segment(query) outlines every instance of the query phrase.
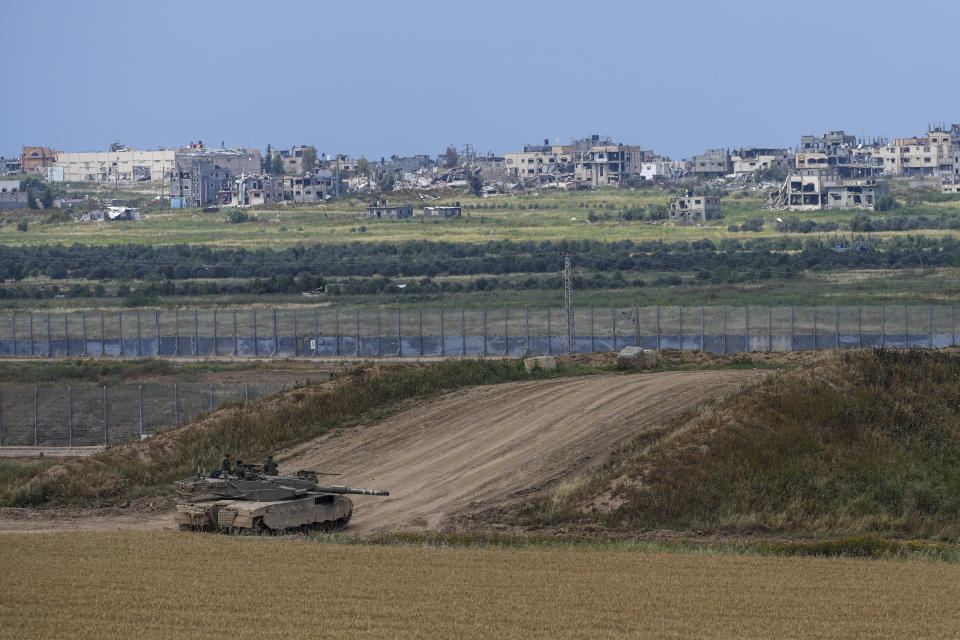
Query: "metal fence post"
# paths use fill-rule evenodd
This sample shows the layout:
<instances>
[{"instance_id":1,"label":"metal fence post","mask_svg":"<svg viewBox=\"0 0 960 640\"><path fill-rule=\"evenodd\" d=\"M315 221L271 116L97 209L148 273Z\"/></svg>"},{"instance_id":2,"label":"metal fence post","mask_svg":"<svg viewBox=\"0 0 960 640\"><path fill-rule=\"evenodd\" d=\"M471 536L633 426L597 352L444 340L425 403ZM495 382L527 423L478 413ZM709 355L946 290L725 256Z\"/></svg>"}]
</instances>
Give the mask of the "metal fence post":
<instances>
[{"instance_id":1,"label":"metal fence post","mask_svg":"<svg viewBox=\"0 0 960 640\"><path fill-rule=\"evenodd\" d=\"M340 339L339 328L339 307L335 311L335 356L340 356L339 349Z\"/></svg>"},{"instance_id":2,"label":"metal fence post","mask_svg":"<svg viewBox=\"0 0 960 640\"><path fill-rule=\"evenodd\" d=\"M179 310L175 308L175 344L174 355L179 356L180 345L179 336Z\"/></svg>"},{"instance_id":3,"label":"metal fence post","mask_svg":"<svg viewBox=\"0 0 960 640\"><path fill-rule=\"evenodd\" d=\"M17 354L17 343L16 320L16 312L11 313L12 339L12 353L15 357Z\"/></svg>"},{"instance_id":4,"label":"metal fence post","mask_svg":"<svg viewBox=\"0 0 960 640\"><path fill-rule=\"evenodd\" d=\"M31 356L35 354L34 338L33 323L33 314L32 311L29 315L29 320L30 354Z\"/></svg>"},{"instance_id":5,"label":"metal fence post","mask_svg":"<svg viewBox=\"0 0 960 640\"><path fill-rule=\"evenodd\" d=\"M789 316L790 328L790 350L793 351L795 350L795 343L794 320L794 307L790 306Z\"/></svg>"},{"instance_id":6,"label":"metal fence post","mask_svg":"<svg viewBox=\"0 0 960 640\"><path fill-rule=\"evenodd\" d=\"M481 311L482 333L483 343L481 355L486 356L487 354L487 317L486 308L482 307Z\"/></svg>"},{"instance_id":7,"label":"metal fence post","mask_svg":"<svg viewBox=\"0 0 960 640\"><path fill-rule=\"evenodd\" d=\"M355 309L355 339L356 337L355 352L356 356L359 356L361 352L360 345L360 340L359 317L359 309Z\"/></svg>"},{"instance_id":8,"label":"metal fence post","mask_svg":"<svg viewBox=\"0 0 960 640\"><path fill-rule=\"evenodd\" d=\"M213 313L213 346L212 353L214 356L218 356L218 338L217 334L218 328L217 326L218 322L218 317L217 310L218 309L214 308Z\"/></svg>"},{"instance_id":9,"label":"metal fence post","mask_svg":"<svg viewBox=\"0 0 960 640\"><path fill-rule=\"evenodd\" d=\"M815 306L813 309L813 330L814 350L818 350L818 342L817 319L817 309Z\"/></svg>"},{"instance_id":10,"label":"metal fence post","mask_svg":"<svg viewBox=\"0 0 960 640\"><path fill-rule=\"evenodd\" d=\"M745 322L745 341L744 350L748 352L751 351L750 344L750 323L749 306L744 306Z\"/></svg>"},{"instance_id":11,"label":"metal fence post","mask_svg":"<svg viewBox=\"0 0 960 640\"><path fill-rule=\"evenodd\" d=\"M505 343L504 352L504 356L509 356L509 325L508 323L509 319L508 315L509 311L507 308L504 308L504 339ZM574 349L575 352L575 346Z\"/></svg>"},{"instance_id":12,"label":"metal fence post","mask_svg":"<svg viewBox=\"0 0 960 640\"><path fill-rule=\"evenodd\" d=\"M104 439L105 446L108 442L108 408L107 387L105 384L103 387L103 417Z\"/></svg>"},{"instance_id":13,"label":"metal fence post","mask_svg":"<svg viewBox=\"0 0 960 640\"><path fill-rule=\"evenodd\" d=\"M118 334L119 350L119 354L121 357L124 355L123 346L123 341L122 318L122 312L118 312Z\"/></svg>"},{"instance_id":14,"label":"metal fence post","mask_svg":"<svg viewBox=\"0 0 960 640\"><path fill-rule=\"evenodd\" d=\"M440 330L441 352L441 356L445 356L445 340L444 317L444 311L442 306L439 311L440 315ZM379 355L379 348L378 353Z\"/></svg>"},{"instance_id":15,"label":"metal fence post","mask_svg":"<svg viewBox=\"0 0 960 640\"><path fill-rule=\"evenodd\" d=\"M244 385L244 402L247 403L249 402L249 386L246 382Z\"/></svg>"},{"instance_id":16,"label":"metal fence post","mask_svg":"<svg viewBox=\"0 0 960 640\"><path fill-rule=\"evenodd\" d=\"M102 310L100 313L100 318L101 350L101 356L105 356L105 332L104 313Z\"/></svg>"},{"instance_id":17,"label":"metal fence post","mask_svg":"<svg viewBox=\"0 0 960 640\"><path fill-rule=\"evenodd\" d=\"M633 346L640 347L639 321L640 322L639 314L639 310L638 303L635 301L633 309L633 316L635 339L635 345Z\"/></svg>"},{"instance_id":18,"label":"metal fence post","mask_svg":"<svg viewBox=\"0 0 960 640\"><path fill-rule=\"evenodd\" d=\"M144 433L143 424L143 385L139 383L138 388L138 416L139 434L142 441Z\"/></svg>"},{"instance_id":19,"label":"metal fence post","mask_svg":"<svg viewBox=\"0 0 960 640\"><path fill-rule=\"evenodd\" d=\"M594 309L592 306L590 309L590 349L591 353L595 352L595 336L594 313Z\"/></svg>"},{"instance_id":20,"label":"metal fence post","mask_svg":"<svg viewBox=\"0 0 960 640\"><path fill-rule=\"evenodd\" d=\"M466 356L466 342L465 319L465 311L463 307L461 309L461 335L462 343L461 356Z\"/></svg>"},{"instance_id":21,"label":"metal fence post","mask_svg":"<svg viewBox=\"0 0 960 640\"><path fill-rule=\"evenodd\" d=\"M524 354L525 356L529 355L530 349L530 343L529 320L529 307L524 307L525 341Z\"/></svg>"},{"instance_id":22,"label":"metal fence post","mask_svg":"<svg viewBox=\"0 0 960 640\"><path fill-rule=\"evenodd\" d=\"M547 308L547 340L548 354L552 354L552 337L551 316L551 312L549 308Z\"/></svg>"},{"instance_id":23,"label":"metal fence post","mask_svg":"<svg viewBox=\"0 0 960 640\"><path fill-rule=\"evenodd\" d=\"M34 446L38 446L38 388L34 386Z\"/></svg>"},{"instance_id":24,"label":"metal fence post","mask_svg":"<svg viewBox=\"0 0 960 640\"><path fill-rule=\"evenodd\" d=\"M297 310L293 308L292 313L293 324L294 352L295 357L299 355L298 350L298 343L299 343L297 327Z\"/></svg>"},{"instance_id":25,"label":"metal fence post","mask_svg":"<svg viewBox=\"0 0 960 640\"><path fill-rule=\"evenodd\" d=\"M840 337L839 326L839 306L835 306L835 349L840 349L839 335Z\"/></svg>"},{"instance_id":26,"label":"metal fence post","mask_svg":"<svg viewBox=\"0 0 960 640\"><path fill-rule=\"evenodd\" d=\"M194 311L194 324L193 347L193 351L192 355L197 356L199 355L199 346L198 323L198 311L196 308Z\"/></svg>"},{"instance_id":27,"label":"metal fence post","mask_svg":"<svg viewBox=\"0 0 960 640\"><path fill-rule=\"evenodd\" d=\"M722 347L721 352L724 356L727 352L727 343L726 320L726 307L722 307Z\"/></svg>"},{"instance_id":28,"label":"metal fence post","mask_svg":"<svg viewBox=\"0 0 960 640\"><path fill-rule=\"evenodd\" d=\"M398 307L396 321L397 319L397 336L398 340L397 351L396 356L402 356L402 339L401 316L401 311Z\"/></svg>"},{"instance_id":29,"label":"metal fence post","mask_svg":"<svg viewBox=\"0 0 960 640\"><path fill-rule=\"evenodd\" d=\"M52 336L50 315L49 312L46 316L47 340L47 356L50 357L52 356Z\"/></svg>"},{"instance_id":30,"label":"metal fence post","mask_svg":"<svg viewBox=\"0 0 960 640\"><path fill-rule=\"evenodd\" d=\"M253 309L253 330L254 352L254 356L258 356L258 339L257 320L257 316L256 309Z\"/></svg>"},{"instance_id":31,"label":"metal fence post","mask_svg":"<svg viewBox=\"0 0 960 640\"><path fill-rule=\"evenodd\" d=\"M857 309L858 327L858 348L862 350L862 310L859 305Z\"/></svg>"},{"instance_id":32,"label":"metal fence post","mask_svg":"<svg viewBox=\"0 0 960 640\"><path fill-rule=\"evenodd\" d=\"M659 350L661 349L661 343L660 320L660 307L658 304L656 307L656 315L655 313L656 325L655 329L656 331L656 349Z\"/></svg>"},{"instance_id":33,"label":"metal fence post","mask_svg":"<svg viewBox=\"0 0 960 640\"><path fill-rule=\"evenodd\" d=\"M68 428L68 446L72 447L72 433L73 429L72 420L72 390L71 386L67 386L67 406Z\"/></svg>"},{"instance_id":34,"label":"metal fence post","mask_svg":"<svg viewBox=\"0 0 960 640\"><path fill-rule=\"evenodd\" d=\"M142 345L141 322L141 313L139 309L136 313L137 323L137 355L142 357Z\"/></svg>"},{"instance_id":35,"label":"metal fence post","mask_svg":"<svg viewBox=\"0 0 960 640\"><path fill-rule=\"evenodd\" d=\"M768 305L768 333L767 350L768 352L772 351L772 308Z\"/></svg>"},{"instance_id":36,"label":"metal fence post","mask_svg":"<svg viewBox=\"0 0 960 640\"><path fill-rule=\"evenodd\" d=\"M319 350L320 346L319 341L318 316L318 312L315 308L313 312L314 326L314 351L313 355L319 356Z\"/></svg>"},{"instance_id":37,"label":"metal fence post","mask_svg":"<svg viewBox=\"0 0 960 640\"><path fill-rule=\"evenodd\" d=\"M82 356L87 356L87 343L86 320L86 316L85 311L81 313L81 319L82 341Z\"/></svg>"},{"instance_id":38,"label":"metal fence post","mask_svg":"<svg viewBox=\"0 0 960 640\"><path fill-rule=\"evenodd\" d=\"M880 305L880 316L881 338L881 347L885 347L885 314L884 305Z\"/></svg>"},{"instance_id":39,"label":"metal fence post","mask_svg":"<svg viewBox=\"0 0 960 640\"><path fill-rule=\"evenodd\" d=\"M273 331L274 347L273 352L269 355L274 356L277 355L279 343L278 345L277 322L277 310L275 307L273 310Z\"/></svg>"},{"instance_id":40,"label":"metal fence post","mask_svg":"<svg viewBox=\"0 0 960 640\"><path fill-rule=\"evenodd\" d=\"M378 307L376 314L377 330L377 349L376 353L377 357L381 356L382 341L381 322L381 311Z\"/></svg>"},{"instance_id":41,"label":"metal fence post","mask_svg":"<svg viewBox=\"0 0 960 640\"><path fill-rule=\"evenodd\" d=\"M174 383L174 403L175 421L175 425L179 425L180 422L179 417L178 389L178 384Z\"/></svg>"},{"instance_id":42,"label":"metal fence post","mask_svg":"<svg viewBox=\"0 0 960 640\"><path fill-rule=\"evenodd\" d=\"M422 306L418 310L418 355L422 357L423 355L423 339L422 316Z\"/></svg>"},{"instance_id":43,"label":"metal fence post","mask_svg":"<svg viewBox=\"0 0 960 640\"><path fill-rule=\"evenodd\" d=\"M704 309L701 305L699 312L700 320L700 350L703 351L705 350L704 340L705 336L704 325Z\"/></svg>"},{"instance_id":44,"label":"metal fence post","mask_svg":"<svg viewBox=\"0 0 960 640\"><path fill-rule=\"evenodd\" d=\"M933 339L932 316L932 309L929 304L927 308L928 324L928 348L933 348Z\"/></svg>"},{"instance_id":45,"label":"metal fence post","mask_svg":"<svg viewBox=\"0 0 960 640\"><path fill-rule=\"evenodd\" d=\"M616 313L615 308L611 308L611 325L613 350L616 351L617 349L617 344L616 321Z\"/></svg>"},{"instance_id":46,"label":"metal fence post","mask_svg":"<svg viewBox=\"0 0 960 640\"><path fill-rule=\"evenodd\" d=\"M209 411L212 413L214 410L214 397L213 392L212 383L208 383L209 403Z\"/></svg>"},{"instance_id":47,"label":"metal fence post","mask_svg":"<svg viewBox=\"0 0 960 640\"><path fill-rule=\"evenodd\" d=\"M238 355L238 346L237 323L237 314L235 308L232 313L233 344L233 351L232 355Z\"/></svg>"},{"instance_id":48,"label":"metal fence post","mask_svg":"<svg viewBox=\"0 0 960 640\"><path fill-rule=\"evenodd\" d=\"M951 316L952 320L951 329L951 347L956 345L956 306L951 307Z\"/></svg>"},{"instance_id":49,"label":"metal fence post","mask_svg":"<svg viewBox=\"0 0 960 640\"><path fill-rule=\"evenodd\" d=\"M679 314L679 325L678 323L679 331L679 349L683 351L683 306L678 306Z\"/></svg>"},{"instance_id":50,"label":"metal fence post","mask_svg":"<svg viewBox=\"0 0 960 640\"><path fill-rule=\"evenodd\" d=\"M157 309L155 312L155 337L156 341L155 352L156 357L161 355L161 341L160 320L159 316L161 312Z\"/></svg>"},{"instance_id":51,"label":"metal fence post","mask_svg":"<svg viewBox=\"0 0 960 640\"><path fill-rule=\"evenodd\" d=\"M65 356L69 357L70 353L69 346L69 337L68 318L66 312L63 315L64 326L65 344Z\"/></svg>"},{"instance_id":52,"label":"metal fence post","mask_svg":"<svg viewBox=\"0 0 960 640\"><path fill-rule=\"evenodd\" d=\"M909 333L908 310L908 306L904 304L904 347L905 349L909 348Z\"/></svg>"}]
</instances>

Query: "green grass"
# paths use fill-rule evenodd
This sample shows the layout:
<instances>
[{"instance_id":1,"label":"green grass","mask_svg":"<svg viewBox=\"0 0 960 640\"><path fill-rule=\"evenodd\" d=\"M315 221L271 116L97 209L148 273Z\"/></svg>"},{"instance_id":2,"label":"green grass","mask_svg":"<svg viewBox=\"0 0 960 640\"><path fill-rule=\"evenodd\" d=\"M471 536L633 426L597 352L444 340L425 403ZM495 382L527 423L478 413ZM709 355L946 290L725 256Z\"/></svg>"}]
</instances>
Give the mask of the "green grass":
<instances>
[{"instance_id":1,"label":"green grass","mask_svg":"<svg viewBox=\"0 0 960 640\"><path fill-rule=\"evenodd\" d=\"M960 357L954 352L882 351L844 352L808 368L782 373L710 408L692 413L654 433L646 434L613 456L609 464L595 474L563 487L515 516L514 522L528 527L594 525L613 531L660 529L706 531L756 535L849 536L872 535L957 541L960 536Z\"/></svg>"},{"instance_id":2,"label":"green grass","mask_svg":"<svg viewBox=\"0 0 960 640\"><path fill-rule=\"evenodd\" d=\"M239 224L225 223L223 213L205 213L189 210L159 210L147 213L143 222L95 223L44 223L49 211L18 212L5 218L27 215L31 225L26 232L17 231L14 224L0 224L0 244L25 244L78 243L106 245L132 242L159 245L186 243L216 246L285 247L300 244L357 242L397 242L426 239L459 242L485 242L492 239L529 240L593 239L602 241L663 239L682 240L765 237L779 236L771 221L781 214L764 211L765 197L761 192L738 193L723 197L720 205L724 217L702 226L680 226L664 221L617 221L618 212L631 208L668 204L679 192L650 189L604 189L582 192L543 191L535 194L506 195L480 199L461 193L450 193L443 201L461 200L465 216L457 220L426 221L419 217L402 221L360 219L367 204L354 198L321 205L250 209L258 220ZM834 221L844 227L854 213L846 211L788 213L819 222ZM760 215L769 221L762 232L730 234L726 227ZM960 211L960 207L954 199L926 203L930 213ZM424 205L417 194L391 194L391 200L410 201L418 208ZM587 222L591 214L597 221Z\"/></svg>"},{"instance_id":3,"label":"green grass","mask_svg":"<svg viewBox=\"0 0 960 640\"><path fill-rule=\"evenodd\" d=\"M960 563L960 545L952 544L888 539L870 535L807 541L783 541L759 539L708 541L680 537L672 540L650 541L619 536L599 536L535 533L398 532L392 532L367 536L355 536L340 534L318 534L310 537L321 542L352 545L372 545L429 548L472 549L558 549L585 551L617 551L747 555L789 557L829 557L918 560L936 560Z\"/></svg>"}]
</instances>

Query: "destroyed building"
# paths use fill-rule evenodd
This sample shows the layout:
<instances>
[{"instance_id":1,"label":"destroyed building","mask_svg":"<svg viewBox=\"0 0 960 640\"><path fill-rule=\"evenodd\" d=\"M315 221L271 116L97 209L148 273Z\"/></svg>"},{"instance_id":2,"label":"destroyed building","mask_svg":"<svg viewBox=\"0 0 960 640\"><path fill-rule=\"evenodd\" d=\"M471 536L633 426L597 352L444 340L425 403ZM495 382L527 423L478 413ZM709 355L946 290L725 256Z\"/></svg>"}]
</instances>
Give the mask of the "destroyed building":
<instances>
[{"instance_id":1,"label":"destroyed building","mask_svg":"<svg viewBox=\"0 0 960 640\"><path fill-rule=\"evenodd\" d=\"M732 164L729 152L725 149L707 149L704 154L696 155L691 159L691 172L696 175L702 177L712 177L723 176L731 173L732 169Z\"/></svg>"},{"instance_id":2,"label":"destroyed building","mask_svg":"<svg viewBox=\"0 0 960 640\"><path fill-rule=\"evenodd\" d=\"M806 170L798 170L789 176L779 190L771 194L767 207L774 210L809 211L825 209L858 209L873 210L878 199L889 194L889 182L872 178L852 179L843 177L839 171L826 169Z\"/></svg>"},{"instance_id":3,"label":"destroyed building","mask_svg":"<svg viewBox=\"0 0 960 640\"><path fill-rule=\"evenodd\" d=\"M221 206L228 206L243 207L267 204L275 204L283 201L283 178L265 175L249 176L241 174L217 193L217 203Z\"/></svg>"},{"instance_id":4,"label":"destroyed building","mask_svg":"<svg viewBox=\"0 0 960 640\"><path fill-rule=\"evenodd\" d=\"M382 159L371 166L375 174L380 175L387 173L413 173L426 170L436 165L436 163L428 154L419 154L414 156L402 157L394 155L389 159Z\"/></svg>"},{"instance_id":5,"label":"destroyed building","mask_svg":"<svg viewBox=\"0 0 960 640\"><path fill-rule=\"evenodd\" d=\"M56 152L47 147L31 146L23 146L20 158L20 163L23 173L28 174L46 174L46 168L55 164L56 156Z\"/></svg>"},{"instance_id":6,"label":"destroyed building","mask_svg":"<svg viewBox=\"0 0 960 640\"><path fill-rule=\"evenodd\" d=\"M773 167L786 171L792 168L794 159L788 149L782 148L757 148L743 148L731 154L730 159L732 171L735 175L747 174Z\"/></svg>"},{"instance_id":7,"label":"destroyed building","mask_svg":"<svg viewBox=\"0 0 960 640\"><path fill-rule=\"evenodd\" d=\"M198 207L208 203L219 202L220 191L233 192L233 180L242 176L260 175L261 157L258 150L235 149L234 150L195 148L178 151L175 156L175 166L170 181L169 195L172 208Z\"/></svg>"},{"instance_id":8,"label":"destroyed building","mask_svg":"<svg viewBox=\"0 0 960 640\"><path fill-rule=\"evenodd\" d=\"M427 206L423 207L423 214L424 218L439 218L443 219L447 218L458 217L462 215L462 209L459 201L453 205Z\"/></svg>"},{"instance_id":9,"label":"destroyed building","mask_svg":"<svg viewBox=\"0 0 960 640\"><path fill-rule=\"evenodd\" d=\"M688 190L685 196L680 197L670 204L670 220L682 223L690 223L705 222L716 217L720 210L720 200L719 196L695 195L692 190Z\"/></svg>"},{"instance_id":10,"label":"destroyed building","mask_svg":"<svg viewBox=\"0 0 960 640\"><path fill-rule=\"evenodd\" d=\"M15 180L5 180L0 182L0 210L25 208L29 206L28 195L25 191L21 191L19 182Z\"/></svg>"},{"instance_id":11,"label":"destroyed building","mask_svg":"<svg viewBox=\"0 0 960 640\"><path fill-rule=\"evenodd\" d=\"M412 205L389 205L386 199L381 199L367 207L366 212L366 218L392 219L397 220L413 217L413 209Z\"/></svg>"},{"instance_id":12,"label":"destroyed building","mask_svg":"<svg viewBox=\"0 0 960 640\"><path fill-rule=\"evenodd\" d=\"M573 147L569 145L552 145L545 139L543 145L524 145L522 152L512 152L504 154L504 165L507 175L518 177L522 179L539 179L542 175L552 178L562 173L573 173Z\"/></svg>"},{"instance_id":13,"label":"destroyed building","mask_svg":"<svg viewBox=\"0 0 960 640\"><path fill-rule=\"evenodd\" d=\"M643 163L654 159L654 154L637 146L603 144L591 147L587 152L581 154L575 165L575 177L586 182L592 187L615 186L620 186L629 176L639 176Z\"/></svg>"},{"instance_id":14,"label":"destroyed building","mask_svg":"<svg viewBox=\"0 0 960 640\"><path fill-rule=\"evenodd\" d=\"M336 197L346 191L346 183L334 176L332 171L328 169L322 169L315 173L311 173L301 176L283 176L283 199L297 203L313 203L322 202L331 197Z\"/></svg>"},{"instance_id":15,"label":"destroyed building","mask_svg":"<svg viewBox=\"0 0 960 640\"><path fill-rule=\"evenodd\" d=\"M18 155L11 157L0 157L0 175L18 175L24 172L22 170L21 159Z\"/></svg>"},{"instance_id":16,"label":"destroyed building","mask_svg":"<svg viewBox=\"0 0 960 640\"><path fill-rule=\"evenodd\" d=\"M62 180L73 182L113 182L160 181L168 178L175 168L176 150L171 149L152 151L144 151L126 148L113 151L97 152L56 152L55 166L62 171Z\"/></svg>"},{"instance_id":17,"label":"destroyed building","mask_svg":"<svg viewBox=\"0 0 960 640\"><path fill-rule=\"evenodd\" d=\"M282 159L285 175L302 175L307 172L313 170L315 166L305 166L308 161L315 165L317 160L317 155L316 150L313 146L307 145L295 146L290 150L271 149L271 161L278 157Z\"/></svg>"},{"instance_id":18,"label":"destroyed building","mask_svg":"<svg viewBox=\"0 0 960 640\"><path fill-rule=\"evenodd\" d=\"M649 180L653 181L658 179L673 180L682 178L689 171L689 162L685 161L655 160L650 162L643 162L640 167L639 176L645 180Z\"/></svg>"},{"instance_id":19,"label":"destroyed building","mask_svg":"<svg viewBox=\"0 0 960 640\"><path fill-rule=\"evenodd\" d=\"M951 132L941 127L928 130L926 137L894 139L894 145L879 146L875 151L886 175L895 176L952 176L955 172L955 159L959 141L952 136Z\"/></svg>"}]
</instances>

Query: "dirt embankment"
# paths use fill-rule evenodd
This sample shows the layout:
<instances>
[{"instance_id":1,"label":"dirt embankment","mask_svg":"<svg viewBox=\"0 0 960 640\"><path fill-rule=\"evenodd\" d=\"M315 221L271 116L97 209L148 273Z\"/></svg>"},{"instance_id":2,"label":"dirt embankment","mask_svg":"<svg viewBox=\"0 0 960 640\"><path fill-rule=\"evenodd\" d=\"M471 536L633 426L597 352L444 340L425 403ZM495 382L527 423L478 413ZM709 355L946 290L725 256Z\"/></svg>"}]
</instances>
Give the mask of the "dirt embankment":
<instances>
[{"instance_id":1,"label":"dirt embankment","mask_svg":"<svg viewBox=\"0 0 960 640\"><path fill-rule=\"evenodd\" d=\"M616 447L701 402L735 390L743 383L765 373L757 370L716 370L588 376L475 387L455 392L399 413L379 423L333 432L278 455L282 472L306 468L343 473L342 478L330 478L331 483L391 490L390 498L353 496L356 508L348 533L364 534L394 530L437 530L465 522L478 513L490 514L524 500L565 479L605 462ZM170 512L158 504L120 509L44 512L7 508L0 512L0 532L173 528ZM153 447L176 446L177 430L149 444ZM137 446L117 447L118 454L151 455ZM203 428L201 422L188 428Z\"/></svg>"},{"instance_id":2,"label":"dirt embankment","mask_svg":"<svg viewBox=\"0 0 960 640\"><path fill-rule=\"evenodd\" d=\"M404 412L379 423L328 434L280 455L281 471L309 468L343 473L342 482L353 486L391 490L390 498L354 496L355 512L349 531L364 534L393 530L434 530L447 528L477 513L515 504L571 476L605 462L613 449L693 405L736 389L744 382L762 374L754 370L728 370L592 376L471 388Z\"/></svg>"}]
</instances>

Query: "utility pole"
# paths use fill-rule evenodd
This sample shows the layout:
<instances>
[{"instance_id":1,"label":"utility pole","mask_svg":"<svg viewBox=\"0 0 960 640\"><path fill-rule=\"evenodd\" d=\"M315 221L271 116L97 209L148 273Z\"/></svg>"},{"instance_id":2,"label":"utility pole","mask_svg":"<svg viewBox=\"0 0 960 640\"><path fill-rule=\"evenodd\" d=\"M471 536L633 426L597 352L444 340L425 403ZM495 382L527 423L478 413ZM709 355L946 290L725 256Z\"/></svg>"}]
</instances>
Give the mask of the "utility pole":
<instances>
[{"instance_id":1,"label":"utility pole","mask_svg":"<svg viewBox=\"0 0 960 640\"><path fill-rule=\"evenodd\" d=\"M571 258L567 254L564 259L564 282L566 327L567 333L566 341L567 353L575 353L575 346L574 315L572 304L572 279Z\"/></svg>"}]
</instances>

